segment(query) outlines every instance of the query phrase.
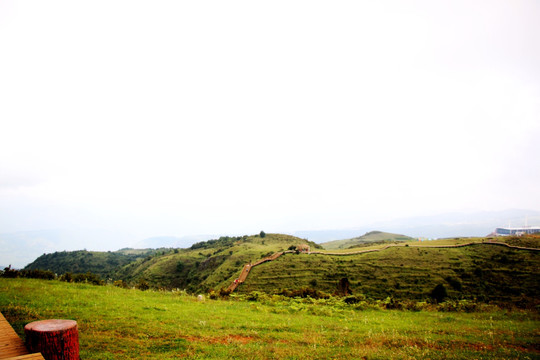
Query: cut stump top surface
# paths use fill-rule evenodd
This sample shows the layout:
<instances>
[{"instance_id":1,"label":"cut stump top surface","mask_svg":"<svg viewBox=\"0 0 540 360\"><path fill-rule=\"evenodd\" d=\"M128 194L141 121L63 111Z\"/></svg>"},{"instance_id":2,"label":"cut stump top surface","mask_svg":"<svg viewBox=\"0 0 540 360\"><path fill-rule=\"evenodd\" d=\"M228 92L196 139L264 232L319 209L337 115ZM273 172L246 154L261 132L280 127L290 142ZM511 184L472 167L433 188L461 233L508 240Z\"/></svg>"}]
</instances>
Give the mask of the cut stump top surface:
<instances>
[{"instance_id":1,"label":"cut stump top surface","mask_svg":"<svg viewBox=\"0 0 540 360\"><path fill-rule=\"evenodd\" d=\"M40 332L52 332L65 331L73 328L77 326L77 322L73 320L50 319L50 320L37 321L30 323L25 326L25 330L29 331Z\"/></svg>"}]
</instances>

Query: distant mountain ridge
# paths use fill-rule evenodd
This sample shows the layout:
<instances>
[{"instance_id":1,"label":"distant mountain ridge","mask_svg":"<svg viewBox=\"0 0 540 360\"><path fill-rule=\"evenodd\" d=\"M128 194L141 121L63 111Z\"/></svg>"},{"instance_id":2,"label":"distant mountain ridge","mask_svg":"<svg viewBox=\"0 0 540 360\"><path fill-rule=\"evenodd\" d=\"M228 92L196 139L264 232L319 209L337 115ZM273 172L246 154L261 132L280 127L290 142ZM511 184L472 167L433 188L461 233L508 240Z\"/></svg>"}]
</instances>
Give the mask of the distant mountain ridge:
<instances>
[{"instance_id":1,"label":"distant mountain ridge","mask_svg":"<svg viewBox=\"0 0 540 360\"><path fill-rule=\"evenodd\" d=\"M197 242L219 237L225 234L182 236L184 237L166 236L151 237L143 240L131 233L106 229L51 229L38 231L26 231L7 233L0 233L0 263L11 265L15 268L21 268L28 264L44 253L49 253L82 249L101 251L114 251L122 247L145 248L186 248ZM352 239L375 229L390 233L405 234L412 237L434 238L444 238L478 236L485 236L493 232L496 227L515 226L523 226L527 221L529 225L540 225L540 211L530 210L515 210L451 213L413 217L369 223L358 221L361 226L348 228L319 230L291 231L287 234L319 243L335 240Z\"/></svg>"},{"instance_id":2,"label":"distant mountain ridge","mask_svg":"<svg viewBox=\"0 0 540 360\"><path fill-rule=\"evenodd\" d=\"M530 225L540 225L540 211L521 209L510 209L512 210L493 211L457 212L395 219L370 223L355 228L295 231L292 235L308 239L320 243L336 240L353 238L375 229L390 233L405 234L412 237L420 237L433 239L442 238L485 236L493 232L494 228L509 226L523 226L526 222Z\"/></svg>"},{"instance_id":3,"label":"distant mountain ridge","mask_svg":"<svg viewBox=\"0 0 540 360\"><path fill-rule=\"evenodd\" d=\"M340 240L336 240L319 244L324 248L328 250L347 249L353 247L360 246L368 244L390 242L401 241L405 241L414 240L411 237L399 234L396 234L378 231L371 231L361 236L349 239Z\"/></svg>"}]
</instances>

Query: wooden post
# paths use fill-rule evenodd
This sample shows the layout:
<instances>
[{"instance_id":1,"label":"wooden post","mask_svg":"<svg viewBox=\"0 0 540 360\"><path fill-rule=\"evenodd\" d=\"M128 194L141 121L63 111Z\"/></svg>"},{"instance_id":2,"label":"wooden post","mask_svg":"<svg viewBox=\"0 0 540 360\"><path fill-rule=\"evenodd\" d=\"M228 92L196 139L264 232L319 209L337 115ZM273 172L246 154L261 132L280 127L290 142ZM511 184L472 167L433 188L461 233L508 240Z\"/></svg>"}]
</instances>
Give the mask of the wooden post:
<instances>
[{"instance_id":1,"label":"wooden post","mask_svg":"<svg viewBox=\"0 0 540 360\"><path fill-rule=\"evenodd\" d=\"M26 325L24 329L26 336L26 346L31 353L36 352L41 352L43 356L46 360L79 360L79 352L78 331L77 322L73 320L59 320L53 319L33 322Z\"/></svg>"}]
</instances>

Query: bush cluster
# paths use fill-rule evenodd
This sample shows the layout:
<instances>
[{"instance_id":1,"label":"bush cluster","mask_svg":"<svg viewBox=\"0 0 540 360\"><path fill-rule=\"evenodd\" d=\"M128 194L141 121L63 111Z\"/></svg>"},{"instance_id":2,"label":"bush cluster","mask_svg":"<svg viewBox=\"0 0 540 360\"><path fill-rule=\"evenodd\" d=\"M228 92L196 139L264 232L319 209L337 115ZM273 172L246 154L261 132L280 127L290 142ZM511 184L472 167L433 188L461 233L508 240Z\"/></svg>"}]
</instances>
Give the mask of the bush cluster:
<instances>
[{"instance_id":1,"label":"bush cluster","mask_svg":"<svg viewBox=\"0 0 540 360\"><path fill-rule=\"evenodd\" d=\"M494 311L500 307L483 303L474 300L448 300L438 303L431 301L399 300L389 297L383 300L371 300L367 299L362 295L350 295L345 297L329 296L322 298L314 298L310 296L300 297L293 297L282 295L269 295L265 293L256 291L245 294L230 294L229 298L238 301L252 301L276 308L272 312L297 312L301 311L312 314L319 315L331 315L324 312L341 312L349 310L356 310L361 311L369 309L380 310L421 311L456 312L471 312ZM220 299L216 292L210 299Z\"/></svg>"},{"instance_id":2,"label":"bush cluster","mask_svg":"<svg viewBox=\"0 0 540 360\"><path fill-rule=\"evenodd\" d=\"M9 266L0 271L0 276L6 278L29 278L42 279L51 280L56 279L56 274L49 270L21 270L13 269Z\"/></svg>"},{"instance_id":3,"label":"bush cluster","mask_svg":"<svg viewBox=\"0 0 540 360\"><path fill-rule=\"evenodd\" d=\"M330 298L330 295L318 290L311 288L304 287L304 288L293 290L287 290L289 289L281 290L278 294L278 295L287 296L285 297L293 298L297 297L301 298L305 298L309 297L315 299L326 299Z\"/></svg>"},{"instance_id":4,"label":"bush cluster","mask_svg":"<svg viewBox=\"0 0 540 360\"><path fill-rule=\"evenodd\" d=\"M60 276L59 279L61 281L79 283L89 283L95 285L105 285L105 283L99 276L99 275L88 272L84 274L73 274L69 272L66 272L66 273Z\"/></svg>"}]
</instances>

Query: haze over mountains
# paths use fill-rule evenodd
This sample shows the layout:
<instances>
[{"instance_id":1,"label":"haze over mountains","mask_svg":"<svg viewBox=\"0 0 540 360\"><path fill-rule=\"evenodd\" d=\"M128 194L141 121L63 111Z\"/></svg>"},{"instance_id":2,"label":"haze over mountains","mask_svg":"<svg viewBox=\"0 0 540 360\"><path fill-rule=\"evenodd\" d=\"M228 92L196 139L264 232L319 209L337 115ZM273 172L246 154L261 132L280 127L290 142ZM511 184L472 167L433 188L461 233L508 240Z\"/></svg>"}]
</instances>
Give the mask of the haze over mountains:
<instances>
[{"instance_id":1,"label":"haze over mountains","mask_svg":"<svg viewBox=\"0 0 540 360\"><path fill-rule=\"evenodd\" d=\"M124 247L141 248L186 248L197 242L219 237L223 235L245 235L243 234L216 234L181 236L159 236L142 239L136 239L131 233L107 229L54 229L50 230L9 233L0 233L0 246L3 250L0 254L0 266L4 267L10 265L20 269L44 253L67 250L79 250L83 249L99 251L113 251ZM281 231L298 237L305 238L318 243L328 241L354 238L374 230L390 232L414 237L437 238L467 236L484 236L490 233L497 227L510 225L515 226L523 226L527 220L529 225L540 225L540 212L531 210L506 210L504 211L460 213L452 213L429 216L406 218L368 224L353 228L321 230ZM267 231L280 232L280 229L260 229Z\"/></svg>"},{"instance_id":2,"label":"haze over mountains","mask_svg":"<svg viewBox=\"0 0 540 360\"><path fill-rule=\"evenodd\" d=\"M352 238L373 230L380 230L388 232L402 234L413 237L420 237L432 239L438 238L457 237L485 236L491 233L496 227L514 226L535 225L540 225L540 212L531 210L516 210L472 212L459 212L417 217L404 218L367 224L358 228L309 231L297 231L293 235L318 242Z\"/></svg>"}]
</instances>

